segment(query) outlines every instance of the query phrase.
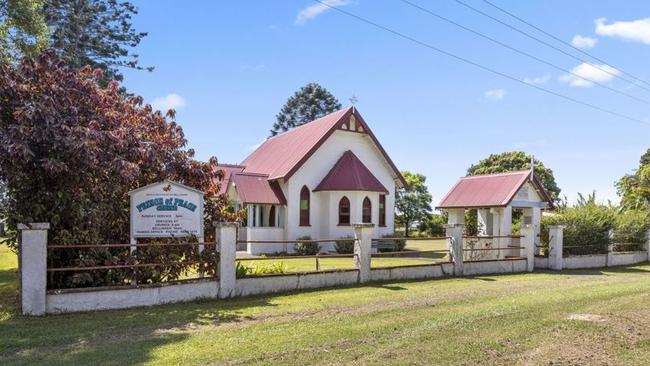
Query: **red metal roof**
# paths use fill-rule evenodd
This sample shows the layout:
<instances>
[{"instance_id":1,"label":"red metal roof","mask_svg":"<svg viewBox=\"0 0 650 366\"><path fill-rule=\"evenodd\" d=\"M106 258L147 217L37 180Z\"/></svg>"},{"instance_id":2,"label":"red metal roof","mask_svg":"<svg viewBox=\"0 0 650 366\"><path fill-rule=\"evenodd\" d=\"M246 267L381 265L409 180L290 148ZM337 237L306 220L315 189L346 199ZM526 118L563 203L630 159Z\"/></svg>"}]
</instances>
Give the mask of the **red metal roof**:
<instances>
[{"instance_id":1,"label":"red metal roof","mask_svg":"<svg viewBox=\"0 0 650 366\"><path fill-rule=\"evenodd\" d=\"M531 181L542 197L552 207L554 203L537 178L530 180L530 171L519 171L514 172L463 177L456 183L439 204L438 208L468 208L491 207L500 207L507 206L512 200L521 187L528 181Z\"/></svg>"},{"instance_id":2,"label":"red metal roof","mask_svg":"<svg viewBox=\"0 0 650 366\"><path fill-rule=\"evenodd\" d=\"M245 167L244 172L267 174L271 180L283 178L288 179L320 146L339 126L347 121L350 115L355 114L356 119L373 141L398 179L406 186L405 182L401 174L378 141L363 119L354 108L350 107L338 111L274 137L268 139L241 163Z\"/></svg>"},{"instance_id":3,"label":"red metal roof","mask_svg":"<svg viewBox=\"0 0 650 366\"><path fill-rule=\"evenodd\" d=\"M286 205L286 199L278 183L274 181L268 181L268 175L244 173L236 173L231 176L231 179L240 198L242 204L252 203L253 204L273 204Z\"/></svg>"},{"instance_id":4,"label":"red metal roof","mask_svg":"<svg viewBox=\"0 0 650 366\"><path fill-rule=\"evenodd\" d=\"M364 191L375 191L388 193L388 191L379 181L358 158L352 151L348 150L340 158L321 182L313 191L339 191L343 190Z\"/></svg>"},{"instance_id":5,"label":"red metal roof","mask_svg":"<svg viewBox=\"0 0 650 366\"><path fill-rule=\"evenodd\" d=\"M221 195L227 193L228 186L230 182L231 177L233 173L239 173L244 170L244 166L228 164L218 164L217 169L223 170L223 175L222 179L218 179L217 183L219 184L219 190L218 195Z\"/></svg>"}]
</instances>

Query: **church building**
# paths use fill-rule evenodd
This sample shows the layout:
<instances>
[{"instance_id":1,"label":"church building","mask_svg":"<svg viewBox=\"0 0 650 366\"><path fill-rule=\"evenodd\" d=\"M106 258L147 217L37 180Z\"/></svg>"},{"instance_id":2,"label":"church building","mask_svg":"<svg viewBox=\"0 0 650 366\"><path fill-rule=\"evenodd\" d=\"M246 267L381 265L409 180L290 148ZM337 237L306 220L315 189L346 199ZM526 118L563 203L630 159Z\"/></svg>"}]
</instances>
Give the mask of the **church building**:
<instances>
[{"instance_id":1,"label":"church building","mask_svg":"<svg viewBox=\"0 0 650 366\"><path fill-rule=\"evenodd\" d=\"M350 107L333 113L268 139L238 165L223 164L219 166L225 173L221 185L221 193L226 194L237 209L246 208L248 218L238 233L241 241L292 240L306 236L315 239L336 239L352 235L352 223L374 223L373 237L394 233L395 188L405 186L405 180L356 108ZM252 254L279 252L283 250L282 245L263 243L248 243L246 250ZM323 251L333 250L334 243L321 245ZM291 251L291 247L283 249Z\"/></svg>"}]
</instances>

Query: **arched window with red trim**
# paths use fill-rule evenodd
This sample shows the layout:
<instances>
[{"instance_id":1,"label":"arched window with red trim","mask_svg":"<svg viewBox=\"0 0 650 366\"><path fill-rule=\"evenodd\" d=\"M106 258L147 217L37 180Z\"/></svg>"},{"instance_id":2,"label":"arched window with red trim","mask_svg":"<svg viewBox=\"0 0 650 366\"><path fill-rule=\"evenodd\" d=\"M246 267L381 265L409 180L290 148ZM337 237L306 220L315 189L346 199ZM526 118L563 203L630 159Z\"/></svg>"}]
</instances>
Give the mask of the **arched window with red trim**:
<instances>
[{"instance_id":1,"label":"arched window with red trim","mask_svg":"<svg viewBox=\"0 0 650 366\"><path fill-rule=\"evenodd\" d=\"M370 199L366 196L363 201L362 210L362 222L365 223L371 223L372 218L371 215L372 211L372 207Z\"/></svg>"},{"instance_id":2,"label":"arched window with red trim","mask_svg":"<svg viewBox=\"0 0 650 366\"><path fill-rule=\"evenodd\" d=\"M303 186L300 193L300 216L299 220L300 226L310 226L310 192L307 186Z\"/></svg>"},{"instance_id":3,"label":"arched window with red trim","mask_svg":"<svg viewBox=\"0 0 650 366\"><path fill-rule=\"evenodd\" d=\"M338 212L339 216L339 221L338 225L350 225L350 202L348 198L344 196L339 202Z\"/></svg>"}]
</instances>

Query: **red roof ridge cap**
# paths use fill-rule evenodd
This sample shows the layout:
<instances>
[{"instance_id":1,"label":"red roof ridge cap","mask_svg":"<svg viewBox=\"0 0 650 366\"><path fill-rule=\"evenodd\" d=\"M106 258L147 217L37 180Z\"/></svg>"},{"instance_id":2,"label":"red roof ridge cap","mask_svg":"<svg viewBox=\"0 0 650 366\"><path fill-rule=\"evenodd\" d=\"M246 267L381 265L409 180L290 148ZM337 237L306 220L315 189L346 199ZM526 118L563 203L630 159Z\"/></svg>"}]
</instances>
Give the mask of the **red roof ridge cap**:
<instances>
[{"instance_id":1,"label":"red roof ridge cap","mask_svg":"<svg viewBox=\"0 0 650 366\"><path fill-rule=\"evenodd\" d=\"M241 168L245 168L245 166L243 165L237 164L223 163L219 163L218 162L217 167L232 167Z\"/></svg>"},{"instance_id":2,"label":"red roof ridge cap","mask_svg":"<svg viewBox=\"0 0 650 366\"><path fill-rule=\"evenodd\" d=\"M485 174L475 175L465 176L458 179L473 179L489 177L505 176L510 175L515 175L527 173L530 173L530 170L520 170L516 171L506 172L497 173Z\"/></svg>"},{"instance_id":3,"label":"red roof ridge cap","mask_svg":"<svg viewBox=\"0 0 650 366\"><path fill-rule=\"evenodd\" d=\"M233 175L248 176L255 176L268 178L269 176L268 174L249 172L239 172L237 173L233 173Z\"/></svg>"},{"instance_id":4,"label":"red roof ridge cap","mask_svg":"<svg viewBox=\"0 0 650 366\"><path fill-rule=\"evenodd\" d=\"M348 107L346 108L342 108L336 111L330 113L326 115L305 123L301 125L294 127L288 130L271 137L267 138L264 142L264 143L272 139L287 135L288 134L298 130L313 123L318 122L335 114L343 112L343 114L348 113L346 112L354 107Z\"/></svg>"}]
</instances>

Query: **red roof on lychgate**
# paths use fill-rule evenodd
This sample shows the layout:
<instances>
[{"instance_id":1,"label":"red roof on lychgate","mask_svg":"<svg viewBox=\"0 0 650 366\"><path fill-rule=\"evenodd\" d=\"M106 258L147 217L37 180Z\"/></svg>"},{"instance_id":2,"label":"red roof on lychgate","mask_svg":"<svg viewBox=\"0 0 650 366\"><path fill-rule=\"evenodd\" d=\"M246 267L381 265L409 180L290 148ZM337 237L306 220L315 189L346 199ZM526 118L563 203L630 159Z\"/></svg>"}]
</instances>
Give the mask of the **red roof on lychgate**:
<instances>
[{"instance_id":1,"label":"red roof on lychgate","mask_svg":"<svg viewBox=\"0 0 650 366\"><path fill-rule=\"evenodd\" d=\"M494 174L463 177L457 182L442 200L438 206L440 208L469 208L492 207L500 207L507 206L513 199L523 185L530 180L540 194L543 200L547 202L551 208L553 203L549 195L535 176L531 177L531 171L519 171L515 172Z\"/></svg>"},{"instance_id":2,"label":"red roof on lychgate","mask_svg":"<svg viewBox=\"0 0 650 366\"><path fill-rule=\"evenodd\" d=\"M389 193L389 192L358 158L352 151L348 150L341 157L321 182L313 191L340 191L344 190L357 191L373 191Z\"/></svg>"}]
</instances>

